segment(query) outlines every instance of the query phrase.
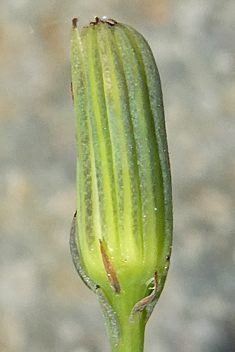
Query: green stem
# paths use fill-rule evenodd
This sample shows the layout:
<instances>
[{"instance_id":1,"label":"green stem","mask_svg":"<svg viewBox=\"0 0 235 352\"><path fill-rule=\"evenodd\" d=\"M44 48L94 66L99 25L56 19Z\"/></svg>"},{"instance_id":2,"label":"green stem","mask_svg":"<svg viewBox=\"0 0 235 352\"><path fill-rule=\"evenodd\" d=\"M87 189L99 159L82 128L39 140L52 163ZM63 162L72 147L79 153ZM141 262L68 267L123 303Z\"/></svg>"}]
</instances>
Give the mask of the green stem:
<instances>
[{"instance_id":1,"label":"green stem","mask_svg":"<svg viewBox=\"0 0 235 352\"><path fill-rule=\"evenodd\" d=\"M118 346L112 346L112 352L143 352L144 346L144 334L145 326L139 322L139 321L131 323L127 320L121 322L121 334L120 341Z\"/></svg>"},{"instance_id":2,"label":"green stem","mask_svg":"<svg viewBox=\"0 0 235 352\"><path fill-rule=\"evenodd\" d=\"M129 290L121 293L120 295L115 295L115 300L113 300L113 307L117 315L120 326L120 339L118 345L112 344L112 340L110 335L111 347L112 345L112 352L143 352L144 348L144 344L145 320L145 312L136 312L134 316L131 316L132 311L133 307L133 296L139 299L134 299L137 303L141 296L138 291L129 288Z\"/></svg>"}]
</instances>

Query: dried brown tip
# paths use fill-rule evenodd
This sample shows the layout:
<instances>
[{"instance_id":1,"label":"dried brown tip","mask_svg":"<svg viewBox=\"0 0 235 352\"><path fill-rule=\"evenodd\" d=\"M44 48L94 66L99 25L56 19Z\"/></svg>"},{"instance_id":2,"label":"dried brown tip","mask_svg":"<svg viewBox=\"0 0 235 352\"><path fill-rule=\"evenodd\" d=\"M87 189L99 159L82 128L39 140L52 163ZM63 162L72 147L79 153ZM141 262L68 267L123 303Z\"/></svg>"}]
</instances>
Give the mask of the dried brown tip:
<instances>
[{"instance_id":1,"label":"dried brown tip","mask_svg":"<svg viewBox=\"0 0 235 352\"><path fill-rule=\"evenodd\" d=\"M72 99L73 104L74 103L74 99L73 86L73 85L71 81L70 90L71 95Z\"/></svg>"},{"instance_id":2,"label":"dried brown tip","mask_svg":"<svg viewBox=\"0 0 235 352\"><path fill-rule=\"evenodd\" d=\"M121 289L120 284L118 280L117 275L114 268L112 263L109 258L104 246L103 242L100 239L99 241L100 243L100 247L102 258L109 282L116 293L120 293L121 291Z\"/></svg>"},{"instance_id":3,"label":"dried brown tip","mask_svg":"<svg viewBox=\"0 0 235 352\"><path fill-rule=\"evenodd\" d=\"M116 21L112 19L108 19L104 17L102 18L104 19L101 19L97 16L95 16L94 21L90 22L90 24L97 25L99 23L106 23L110 25L111 26L115 26L113 25L117 24L117 21Z\"/></svg>"},{"instance_id":4,"label":"dried brown tip","mask_svg":"<svg viewBox=\"0 0 235 352\"><path fill-rule=\"evenodd\" d=\"M116 24L118 24L116 23L118 22L113 19L107 19L105 22L109 24L110 26L114 26Z\"/></svg>"},{"instance_id":5,"label":"dried brown tip","mask_svg":"<svg viewBox=\"0 0 235 352\"><path fill-rule=\"evenodd\" d=\"M144 298L135 305L132 312L131 317L131 321L132 319L134 314L139 311L142 312L145 307L150 303L151 303L157 293L158 285L158 277L157 270L154 275L154 279L155 283L154 288L151 294L148 296Z\"/></svg>"},{"instance_id":6,"label":"dried brown tip","mask_svg":"<svg viewBox=\"0 0 235 352\"><path fill-rule=\"evenodd\" d=\"M100 22L102 22L102 20L97 16L95 16L94 19L95 20L89 23L95 25L98 24Z\"/></svg>"},{"instance_id":7,"label":"dried brown tip","mask_svg":"<svg viewBox=\"0 0 235 352\"><path fill-rule=\"evenodd\" d=\"M78 18L73 18L72 20L72 24L73 28L77 28L77 26Z\"/></svg>"}]
</instances>

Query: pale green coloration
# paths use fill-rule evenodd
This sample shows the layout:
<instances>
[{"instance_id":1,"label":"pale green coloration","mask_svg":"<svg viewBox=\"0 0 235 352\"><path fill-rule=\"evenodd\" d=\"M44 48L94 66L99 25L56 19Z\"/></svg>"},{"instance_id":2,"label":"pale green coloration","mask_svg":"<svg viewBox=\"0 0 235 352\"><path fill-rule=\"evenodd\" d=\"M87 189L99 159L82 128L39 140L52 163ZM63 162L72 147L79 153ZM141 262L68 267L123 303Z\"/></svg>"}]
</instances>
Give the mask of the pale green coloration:
<instances>
[{"instance_id":1,"label":"pale green coloration","mask_svg":"<svg viewBox=\"0 0 235 352\"><path fill-rule=\"evenodd\" d=\"M96 21L83 29L80 36L74 20L71 38L72 80L77 126L78 165L77 170L77 215L74 219L71 234L71 250L75 265L84 282L99 296L108 327L113 351L141 352L143 348L144 332L145 325L163 288L169 265L172 239L172 208L170 175L161 87L158 71L149 45L139 33L130 27L110 20L105 22L96 18Z\"/></svg>"}]
</instances>

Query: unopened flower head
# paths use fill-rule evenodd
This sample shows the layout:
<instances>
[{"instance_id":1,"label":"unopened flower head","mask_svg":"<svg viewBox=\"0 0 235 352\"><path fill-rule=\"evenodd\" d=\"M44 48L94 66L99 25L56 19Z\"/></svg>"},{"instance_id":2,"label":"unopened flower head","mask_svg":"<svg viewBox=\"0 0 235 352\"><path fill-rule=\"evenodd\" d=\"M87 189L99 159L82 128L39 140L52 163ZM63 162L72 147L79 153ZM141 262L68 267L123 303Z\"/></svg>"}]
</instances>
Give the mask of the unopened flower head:
<instances>
[{"instance_id":1,"label":"unopened flower head","mask_svg":"<svg viewBox=\"0 0 235 352\"><path fill-rule=\"evenodd\" d=\"M78 157L77 170L77 204L76 229L72 242L72 248L76 247L80 262L80 275L92 289L101 288L111 306L115 308L115 298L127 295L129 300L128 313L145 310L160 293L163 287L170 257L172 237L172 209L170 172L165 127L161 86L157 67L148 43L135 29L112 20L95 18L79 35L77 27L77 19L73 20L71 43L72 71L72 83L76 116Z\"/></svg>"}]
</instances>

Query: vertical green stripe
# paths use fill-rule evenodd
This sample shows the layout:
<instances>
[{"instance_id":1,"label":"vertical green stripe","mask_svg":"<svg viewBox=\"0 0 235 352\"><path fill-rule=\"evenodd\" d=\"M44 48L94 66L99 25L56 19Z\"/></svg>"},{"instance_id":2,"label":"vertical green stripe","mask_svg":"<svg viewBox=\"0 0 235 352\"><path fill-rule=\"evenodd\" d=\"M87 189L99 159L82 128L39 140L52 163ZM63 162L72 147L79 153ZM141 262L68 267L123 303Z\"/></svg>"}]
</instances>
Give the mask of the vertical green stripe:
<instances>
[{"instance_id":1,"label":"vertical green stripe","mask_svg":"<svg viewBox=\"0 0 235 352\"><path fill-rule=\"evenodd\" d=\"M136 175L136 164L137 162L135 152L133 152L133 137L130 117L129 104L127 97L125 79L120 61L120 57L117 50L116 43L113 36L112 29L108 24L97 25L100 53L100 57L102 65L102 69L104 80L104 88L107 110L107 115L109 123L110 136L113 148L113 167L115 175L116 191L118 204L119 222L119 231L122 236L122 240L120 241L121 251L124 259L135 258L136 248L142 247L141 234L141 228L135 224L135 219L139 219L139 193L138 182L135 177Z\"/></svg>"},{"instance_id":2,"label":"vertical green stripe","mask_svg":"<svg viewBox=\"0 0 235 352\"><path fill-rule=\"evenodd\" d=\"M103 88L103 80L101 74L98 49L96 38L97 33L96 32L95 27L91 26L85 30L86 32L82 39L86 69L87 86L88 94L88 103L89 119L91 127L91 132L92 144L94 149L95 165L94 164L96 175L99 207L101 223L101 238L104 238L106 242L112 233L112 244L115 248L117 245L117 228L115 194L112 186L114 182L114 176L112 166L112 150L109 132L106 108L105 104Z\"/></svg>"},{"instance_id":3,"label":"vertical green stripe","mask_svg":"<svg viewBox=\"0 0 235 352\"><path fill-rule=\"evenodd\" d=\"M73 28L72 31L72 43L71 47L72 57L72 74L74 97L74 101L77 118L77 133L78 155L78 162L77 166L78 170L77 174L78 194L77 206L78 212L78 229L79 233L84 233L85 229L87 232L87 237L90 241L92 237L92 218L91 220L92 207L90 182L91 172L89 128L87 118L87 91L85 75L85 67L80 37L77 29Z\"/></svg>"},{"instance_id":4,"label":"vertical green stripe","mask_svg":"<svg viewBox=\"0 0 235 352\"><path fill-rule=\"evenodd\" d=\"M142 210L144 238L145 252L145 256L152 256L152 260L156 260L156 249L158 244L154 235L153 237L153 232L161 230L163 226L161 216L163 197L161 193L161 171L158 158L156 145L157 145L156 137L154 131L155 127L153 123L153 117L149 105L148 94L146 84L144 77L144 71L138 56L138 49L133 44L130 37L125 29L122 25L116 25L115 38L118 46L122 48L122 55L124 68L127 82L131 113L134 129L134 133L137 147L139 164L141 188Z\"/></svg>"},{"instance_id":5,"label":"vertical green stripe","mask_svg":"<svg viewBox=\"0 0 235 352\"><path fill-rule=\"evenodd\" d=\"M164 215L163 219L164 223L164 232L158 239L159 243L158 252L159 262L163 265L170 250L172 239L172 226L173 222L172 215L172 195L171 182L170 167L166 134L163 101L161 83L157 67L150 47L144 37L131 27L124 25L130 36L131 36L135 46L139 49L139 53L143 66L143 71L145 76L151 110L154 121L155 131L157 142L157 150L160 162L160 166L162 174L162 183L161 188L163 189L164 199Z\"/></svg>"}]
</instances>

